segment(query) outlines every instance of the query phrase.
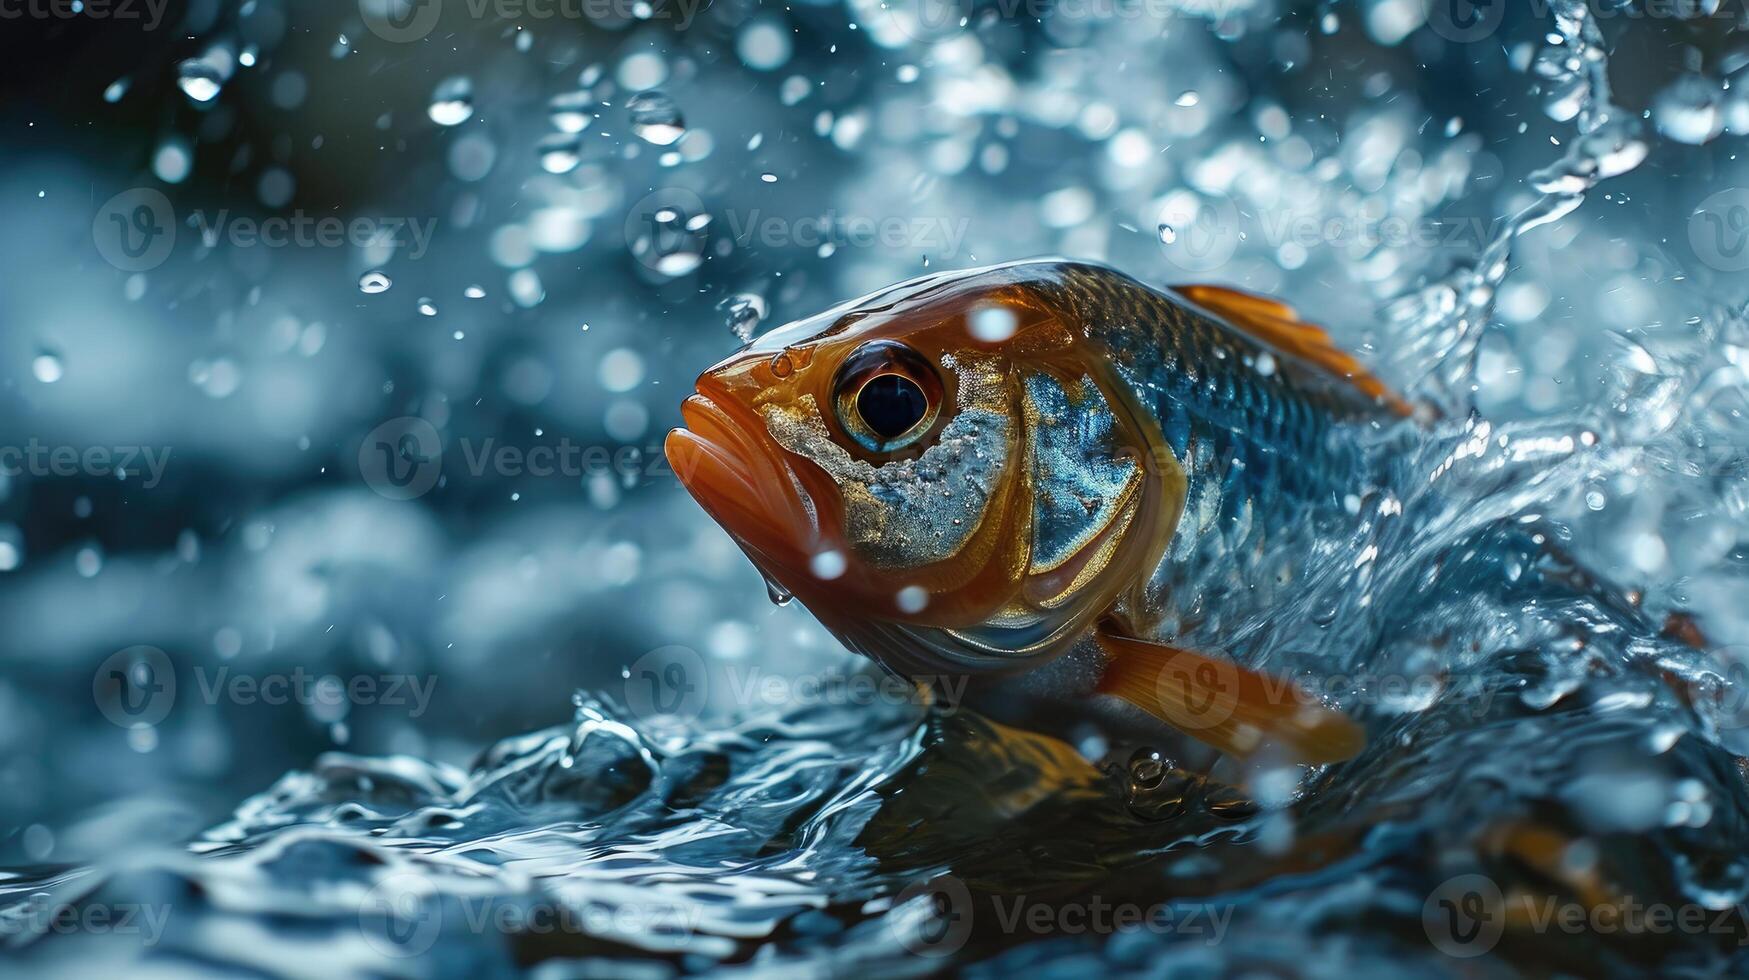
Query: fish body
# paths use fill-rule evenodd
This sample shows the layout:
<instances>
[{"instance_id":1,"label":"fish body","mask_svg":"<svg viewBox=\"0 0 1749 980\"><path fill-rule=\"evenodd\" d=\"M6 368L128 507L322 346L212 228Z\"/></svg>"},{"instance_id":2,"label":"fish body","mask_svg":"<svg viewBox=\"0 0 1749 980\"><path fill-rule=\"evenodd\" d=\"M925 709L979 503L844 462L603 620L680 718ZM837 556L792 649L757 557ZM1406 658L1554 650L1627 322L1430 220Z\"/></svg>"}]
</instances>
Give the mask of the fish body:
<instances>
[{"instance_id":1,"label":"fish body","mask_svg":"<svg viewBox=\"0 0 1749 980\"><path fill-rule=\"evenodd\" d=\"M1301 758L1334 757L1357 749L1358 733L1343 717L1294 704L1240 665L1235 633L1291 591L1327 541L1348 539L1357 501L1379 478L1364 437L1410 416L1409 407L1291 310L1270 300L1209 286L1159 291L1101 265L1050 260L939 274L906 282L771 332L703 374L666 446L673 465L693 494L777 586L797 596L843 643L902 675L1016 677L1059 698L1112 694L1223 749L1245 752L1267 743L1290 743Z\"/></svg>"},{"instance_id":2,"label":"fish body","mask_svg":"<svg viewBox=\"0 0 1749 980\"><path fill-rule=\"evenodd\" d=\"M1237 294L1191 287L1183 293L1157 290L1101 266L1065 263L1037 271L1047 278L1038 286L1084 325L1091 356L1108 359L1135 401L1153 417L1167 451L1185 474L1185 504L1171 541L1151 575L1143 602L1129 611L1134 626L1152 639L1232 648L1235 627L1281 605L1281 597L1301 587L1305 568L1352 537L1357 502L1387 481L1376 453L1367 451L1381 429L1392 427L1405 415L1405 406L1312 360L1274 346L1195 300L1226 301Z\"/></svg>"}]
</instances>

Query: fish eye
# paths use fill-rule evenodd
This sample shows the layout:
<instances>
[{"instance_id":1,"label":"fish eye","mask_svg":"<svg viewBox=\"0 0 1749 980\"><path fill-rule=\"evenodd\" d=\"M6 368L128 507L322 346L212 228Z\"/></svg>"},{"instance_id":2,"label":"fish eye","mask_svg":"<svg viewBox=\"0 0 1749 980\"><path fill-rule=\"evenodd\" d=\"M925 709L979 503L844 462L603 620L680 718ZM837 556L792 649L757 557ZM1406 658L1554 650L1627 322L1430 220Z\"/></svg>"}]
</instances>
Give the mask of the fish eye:
<instances>
[{"instance_id":1,"label":"fish eye","mask_svg":"<svg viewBox=\"0 0 1749 980\"><path fill-rule=\"evenodd\" d=\"M857 349L837 371L833 391L836 417L840 428L862 449L873 454L893 453L915 445L934 428L944 395L940 376L929 362L909 346L893 341L873 341Z\"/></svg>"},{"instance_id":2,"label":"fish eye","mask_svg":"<svg viewBox=\"0 0 1749 980\"><path fill-rule=\"evenodd\" d=\"M927 415L927 400L920 386L902 375L880 374L866 382L856 395L856 409L863 422L876 434L885 439L894 439L909 431Z\"/></svg>"}]
</instances>

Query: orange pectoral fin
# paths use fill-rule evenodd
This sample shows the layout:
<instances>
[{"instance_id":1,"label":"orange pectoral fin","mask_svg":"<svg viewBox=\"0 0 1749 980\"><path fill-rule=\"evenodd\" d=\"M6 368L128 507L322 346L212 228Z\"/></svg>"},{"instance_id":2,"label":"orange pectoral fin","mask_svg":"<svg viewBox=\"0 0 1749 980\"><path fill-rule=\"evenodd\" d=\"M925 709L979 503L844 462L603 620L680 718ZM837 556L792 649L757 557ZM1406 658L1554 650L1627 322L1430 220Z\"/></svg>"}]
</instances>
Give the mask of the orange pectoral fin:
<instances>
[{"instance_id":1,"label":"orange pectoral fin","mask_svg":"<svg viewBox=\"0 0 1749 980\"><path fill-rule=\"evenodd\" d=\"M1134 703L1173 727L1224 752L1247 758L1273 746L1297 761L1312 764L1332 763L1356 756L1366 744L1363 729L1343 713L1317 702L1290 683L1197 653L1119 635L1102 628L1096 634L1097 641L1110 660L1098 690Z\"/></svg>"},{"instance_id":2,"label":"orange pectoral fin","mask_svg":"<svg viewBox=\"0 0 1749 980\"><path fill-rule=\"evenodd\" d=\"M1367 397L1383 404L1394 413L1404 417L1414 415L1413 407L1390 389L1353 356L1337 347L1325 329L1301 319L1293 308L1274 299L1225 287L1208 285L1174 286L1175 291L1191 302L1216 314L1255 339L1313 364L1334 376L1348 382Z\"/></svg>"}]
</instances>

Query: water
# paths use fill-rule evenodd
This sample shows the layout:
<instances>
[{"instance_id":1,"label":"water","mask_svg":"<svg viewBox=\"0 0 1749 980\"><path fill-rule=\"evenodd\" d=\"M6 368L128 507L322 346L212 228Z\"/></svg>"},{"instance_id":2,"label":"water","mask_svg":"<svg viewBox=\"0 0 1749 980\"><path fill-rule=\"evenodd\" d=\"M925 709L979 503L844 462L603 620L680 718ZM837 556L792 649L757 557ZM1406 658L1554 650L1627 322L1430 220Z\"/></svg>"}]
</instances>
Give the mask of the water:
<instances>
[{"instance_id":1,"label":"water","mask_svg":"<svg viewBox=\"0 0 1749 980\"><path fill-rule=\"evenodd\" d=\"M750 293L737 293L719 302L718 307L725 315L727 325L734 336L743 343L750 342L767 313L767 306L763 297Z\"/></svg>"},{"instance_id":2,"label":"water","mask_svg":"<svg viewBox=\"0 0 1749 980\"><path fill-rule=\"evenodd\" d=\"M626 102L625 108L634 132L644 141L657 146L668 146L679 140L685 134L685 124L680 109L671 97L659 91L648 91L632 95Z\"/></svg>"},{"instance_id":3,"label":"water","mask_svg":"<svg viewBox=\"0 0 1749 980\"><path fill-rule=\"evenodd\" d=\"M441 81L433 91L430 104L427 111L431 120L441 126L457 126L471 118L474 111L472 81L464 76L455 76Z\"/></svg>"},{"instance_id":4,"label":"water","mask_svg":"<svg viewBox=\"0 0 1749 980\"><path fill-rule=\"evenodd\" d=\"M133 972L428 976L915 975L951 968L975 975L1742 975L1749 623L1742 608L1749 495L1749 323L1745 315L1739 63L1717 18L1603 17L1600 5L1558 1L1462 41L1423 4L1381 0L1278 14L1270 3L1003 17L1002 11L906 3L707 13L684 29L657 7L606 30L446 19L413 41L414 21L274 9L297 29L274 31L256 4L186 26L208 54L138 69L96 116L130 152L27 158L7 182L43 227L150 229L154 200L137 195L92 219L160 144L191 147L159 190L188 229L157 266L115 250L69 260L48 233L4 247L52 303L7 307L39 340L5 356L18 399L4 445L48 441L42 466L0 475L2 795L0 952L35 976ZM658 444L697 372L762 329L920 272L1051 253L1103 259L1152 282L1226 281L1286 296L1430 409L1421 431L1380 433L1363 449L1389 461L1390 483L1347 503L1356 527L1306 566L1301 590L1266 619L1233 623L1233 647L1364 723L1368 749L1327 770L1213 760L1191 740L1080 729L1063 742L994 724L938 690L918 695L850 657L747 563L662 470ZM223 203L242 216L381 219L338 245L259 246L214 223ZM167 87L176 107L133 135L103 114ZM253 198L266 167L297 169L285 208ZM53 471L54 444L114 455L72 477ZM280 108L275 82L294 68L309 78L306 110ZM966 330L991 342L1014 330L1012 315L975 311ZM233 42L261 45L260 62L231 66ZM267 135L231 121L255 110Z\"/></svg>"}]
</instances>

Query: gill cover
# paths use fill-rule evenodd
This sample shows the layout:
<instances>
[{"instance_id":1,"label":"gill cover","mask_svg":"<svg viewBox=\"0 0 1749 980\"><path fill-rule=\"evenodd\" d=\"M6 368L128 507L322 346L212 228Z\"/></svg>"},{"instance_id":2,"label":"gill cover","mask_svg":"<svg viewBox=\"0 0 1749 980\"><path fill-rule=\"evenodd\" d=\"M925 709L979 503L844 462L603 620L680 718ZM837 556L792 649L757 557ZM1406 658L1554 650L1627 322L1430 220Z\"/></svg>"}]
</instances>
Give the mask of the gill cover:
<instances>
[{"instance_id":1,"label":"gill cover","mask_svg":"<svg viewBox=\"0 0 1749 980\"><path fill-rule=\"evenodd\" d=\"M798 597L847 644L905 673L1023 669L1062 652L1126 595L1139 590L1164 551L1182 509L1185 477L1154 424L1069 312L1055 302L1058 263L1025 263L915 280L773 332L704 374L686 415L693 428L671 434L668 450L685 483L770 578ZM1006 327L997 331L974 328L974 320Z\"/></svg>"}]
</instances>

